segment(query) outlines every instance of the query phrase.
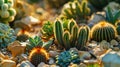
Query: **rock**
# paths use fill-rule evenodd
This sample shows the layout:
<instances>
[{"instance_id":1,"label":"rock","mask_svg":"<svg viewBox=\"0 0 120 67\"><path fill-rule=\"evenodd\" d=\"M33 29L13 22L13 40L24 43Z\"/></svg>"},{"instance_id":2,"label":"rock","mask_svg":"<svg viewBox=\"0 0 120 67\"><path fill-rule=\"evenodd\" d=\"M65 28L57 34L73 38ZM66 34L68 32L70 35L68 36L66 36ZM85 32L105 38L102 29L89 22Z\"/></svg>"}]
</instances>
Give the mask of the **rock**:
<instances>
[{"instance_id":1,"label":"rock","mask_svg":"<svg viewBox=\"0 0 120 67\"><path fill-rule=\"evenodd\" d=\"M110 44L105 40L104 40L101 42L100 42L99 46L100 44L100 49L103 50L108 50L110 48Z\"/></svg>"},{"instance_id":2,"label":"rock","mask_svg":"<svg viewBox=\"0 0 120 67\"><path fill-rule=\"evenodd\" d=\"M77 52L78 52L78 49L76 48L70 48L70 51L73 50Z\"/></svg>"},{"instance_id":3,"label":"rock","mask_svg":"<svg viewBox=\"0 0 120 67\"><path fill-rule=\"evenodd\" d=\"M54 64L54 62L55 62L53 58L50 58L49 60L49 64Z\"/></svg>"},{"instance_id":4,"label":"rock","mask_svg":"<svg viewBox=\"0 0 120 67\"><path fill-rule=\"evenodd\" d=\"M79 55L81 60L88 59L92 58L91 57L91 54L88 52L83 51L79 51Z\"/></svg>"},{"instance_id":5,"label":"rock","mask_svg":"<svg viewBox=\"0 0 120 67\"><path fill-rule=\"evenodd\" d=\"M39 63L37 67L49 67L49 65L48 65L43 62L40 63L40 65Z\"/></svg>"},{"instance_id":6,"label":"rock","mask_svg":"<svg viewBox=\"0 0 120 67\"><path fill-rule=\"evenodd\" d=\"M115 40L111 40L110 43L113 47L113 45L118 45L119 43Z\"/></svg>"},{"instance_id":7,"label":"rock","mask_svg":"<svg viewBox=\"0 0 120 67\"><path fill-rule=\"evenodd\" d=\"M0 63L0 67L16 67L16 62L15 62L11 60L4 60Z\"/></svg>"},{"instance_id":8,"label":"rock","mask_svg":"<svg viewBox=\"0 0 120 67\"><path fill-rule=\"evenodd\" d=\"M60 54L56 51L49 51L49 55L52 57L54 57Z\"/></svg>"},{"instance_id":9,"label":"rock","mask_svg":"<svg viewBox=\"0 0 120 67\"><path fill-rule=\"evenodd\" d=\"M109 52L101 56L102 59L101 59L103 63L104 67L120 67L120 52L113 51L109 51Z\"/></svg>"},{"instance_id":10,"label":"rock","mask_svg":"<svg viewBox=\"0 0 120 67\"><path fill-rule=\"evenodd\" d=\"M25 46L22 46L22 43L21 45L19 41L16 41L12 43L7 47L9 51L11 51L13 57L15 57L19 55L24 53L25 50Z\"/></svg>"},{"instance_id":11,"label":"rock","mask_svg":"<svg viewBox=\"0 0 120 67\"><path fill-rule=\"evenodd\" d=\"M9 57L4 55L0 50L0 58L4 59L8 59Z\"/></svg>"},{"instance_id":12,"label":"rock","mask_svg":"<svg viewBox=\"0 0 120 67\"><path fill-rule=\"evenodd\" d=\"M23 62L17 65L17 67L35 67L31 62L27 61L23 61Z\"/></svg>"},{"instance_id":13,"label":"rock","mask_svg":"<svg viewBox=\"0 0 120 67\"><path fill-rule=\"evenodd\" d=\"M80 63L79 67L86 67L88 66L82 63Z\"/></svg>"},{"instance_id":14,"label":"rock","mask_svg":"<svg viewBox=\"0 0 120 67\"><path fill-rule=\"evenodd\" d=\"M21 20L21 21L28 25L28 24L31 25L37 24L41 22L40 21L34 17L32 16L28 16L24 18Z\"/></svg>"},{"instance_id":15,"label":"rock","mask_svg":"<svg viewBox=\"0 0 120 67\"><path fill-rule=\"evenodd\" d=\"M76 64L72 64L67 67L78 67L78 65Z\"/></svg>"},{"instance_id":16,"label":"rock","mask_svg":"<svg viewBox=\"0 0 120 67\"><path fill-rule=\"evenodd\" d=\"M103 15L102 16L100 12L100 14L98 13L94 14L93 14L88 22L88 26L91 27L95 24L96 24L100 21L105 20L104 16Z\"/></svg>"}]
</instances>

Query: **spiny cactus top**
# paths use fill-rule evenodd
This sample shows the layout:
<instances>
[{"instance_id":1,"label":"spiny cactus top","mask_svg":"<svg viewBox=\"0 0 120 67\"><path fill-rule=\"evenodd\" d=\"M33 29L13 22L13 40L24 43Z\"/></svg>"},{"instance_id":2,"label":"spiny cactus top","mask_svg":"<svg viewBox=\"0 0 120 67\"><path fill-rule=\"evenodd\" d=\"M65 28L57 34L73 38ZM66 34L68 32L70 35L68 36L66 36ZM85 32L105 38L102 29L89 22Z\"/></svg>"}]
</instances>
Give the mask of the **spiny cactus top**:
<instances>
[{"instance_id":1,"label":"spiny cactus top","mask_svg":"<svg viewBox=\"0 0 120 67\"><path fill-rule=\"evenodd\" d=\"M7 25L2 23L0 23L0 48L8 47L7 46L8 44L16 40L16 38L14 30Z\"/></svg>"},{"instance_id":2,"label":"spiny cactus top","mask_svg":"<svg viewBox=\"0 0 120 67\"><path fill-rule=\"evenodd\" d=\"M16 14L16 11L13 7L14 3L13 0L0 0L0 21L6 23L13 21Z\"/></svg>"},{"instance_id":3,"label":"spiny cactus top","mask_svg":"<svg viewBox=\"0 0 120 67\"><path fill-rule=\"evenodd\" d=\"M99 42L103 40L110 41L115 38L116 38L117 33L115 27L111 24L105 21L102 21L92 27L91 32L91 39L92 39Z\"/></svg>"},{"instance_id":4,"label":"spiny cactus top","mask_svg":"<svg viewBox=\"0 0 120 67\"><path fill-rule=\"evenodd\" d=\"M31 38L29 38L29 44L26 45L26 51L29 52L31 52L29 51L36 47L42 47L46 49L48 49L53 42L53 39L52 39L47 42L43 42L41 38L42 37L35 36L37 37Z\"/></svg>"},{"instance_id":5,"label":"spiny cactus top","mask_svg":"<svg viewBox=\"0 0 120 67\"><path fill-rule=\"evenodd\" d=\"M79 63L80 61L80 60L79 56L77 52L73 50L68 50L70 51L66 51L59 53L61 54L57 56L56 59L57 60L56 63L62 67L69 67L67 66L71 63Z\"/></svg>"},{"instance_id":6,"label":"spiny cactus top","mask_svg":"<svg viewBox=\"0 0 120 67\"><path fill-rule=\"evenodd\" d=\"M79 24L80 20L83 24L83 19L85 21L86 20L88 15L90 14L90 10L87 5L87 1L82 1L80 4L79 2L75 0L75 1L67 3L68 4L65 4L62 10L62 12L60 16L62 18L66 18L71 19L72 18L78 22Z\"/></svg>"},{"instance_id":7,"label":"spiny cactus top","mask_svg":"<svg viewBox=\"0 0 120 67\"><path fill-rule=\"evenodd\" d=\"M53 31L53 25L50 21L46 21L48 22L44 23L41 29L42 36L47 39L53 36L54 32Z\"/></svg>"}]
</instances>

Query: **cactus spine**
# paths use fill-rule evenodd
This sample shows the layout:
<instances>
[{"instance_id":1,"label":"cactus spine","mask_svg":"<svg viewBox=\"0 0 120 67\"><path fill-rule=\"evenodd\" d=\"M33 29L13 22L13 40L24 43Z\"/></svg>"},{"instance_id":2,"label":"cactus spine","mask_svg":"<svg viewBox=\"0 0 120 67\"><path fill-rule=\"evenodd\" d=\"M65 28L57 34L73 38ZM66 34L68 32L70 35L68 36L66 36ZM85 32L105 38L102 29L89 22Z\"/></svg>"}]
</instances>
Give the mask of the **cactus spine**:
<instances>
[{"instance_id":1,"label":"cactus spine","mask_svg":"<svg viewBox=\"0 0 120 67\"><path fill-rule=\"evenodd\" d=\"M58 19L55 23L54 28L55 32L54 30L56 40L58 41L59 45L61 45L61 46L66 48L64 49L68 49L67 50L71 48L71 47L75 47L75 45L78 49L82 49L80 48L85 46L83 45L86 45L87 40L88 42L89 32L89 27L88 26L84 26L80 27L79 32L78 31L78 27L75 21L74 20L70 20L69 24L68 25L68 30L63 30L63 27L60 21Z\"/></svg>"},{"instance_id":2,"label":"cactus spine","mask_svg":"<svg viewBox=\"0 0 120 67\"><path fill-rule=\"evenodd\" d=\"M117 33L115 27L111 24L105 21L102 21L98 23L99 24L94 25L92 29L91 30L91 39L92 39L99 42L103 40L110 41L115 38Z\"/></svg>"}]
</instances>

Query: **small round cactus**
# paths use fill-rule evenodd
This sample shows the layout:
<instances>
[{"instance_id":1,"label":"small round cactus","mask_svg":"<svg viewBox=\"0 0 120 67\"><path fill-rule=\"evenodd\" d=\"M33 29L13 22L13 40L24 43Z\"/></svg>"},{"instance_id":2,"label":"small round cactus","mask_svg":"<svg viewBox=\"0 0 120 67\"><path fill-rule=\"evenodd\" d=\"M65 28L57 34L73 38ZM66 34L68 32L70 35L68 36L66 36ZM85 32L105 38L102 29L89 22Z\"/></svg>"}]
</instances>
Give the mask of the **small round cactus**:
<instances>
[{"instance_id":1,"label":"small round cactus","mask_svg":"<svg viewBox=\"0 0 120 67\"><path fill-rule=\"evenodd\" d=\"M49 55L47 53L45 49L38 47L33 49L32 49L29 56L29 59L32 64L36 66L34 67L37 67L40 62L44 62L47 63L48 58L49 60Z\"/></svg>"},{"instance_id":2,"label":"small round cactus","mask_svg":"<svg viewBox=\"0 0 120 67\"><path fill-rule=\"evenodd\" d=\"M111 24L105 21L102 21L92 27L91 32L91 39L92 39L99 42L103 40L105 40L109 42L110 41L115 38L116 38L117 32L114 26Z\"/></svg>"},{"instance_id":3,"label":"small round cactus","mask_svg":"<svg viewBox=\"0 0 120 67\"><path fill-rule=\"evenodd\" d=\"M14 30L7 25L2 23L0 23L0 48L4 48L7 47L8 44L16 40L16 38Z\"/></svg>"},{"instance_id":4,"label":"small round cactus","mask_svg":"<svg viewBox=\"0 0 120 67\"><path fill-rule=\"evenodd\" d=\"M16 11L13 7L13 3L14 5L13 0L0 0L0 18L1 16L0 21L4 23L12 22L13 21L16 14Z\"/></svg>"}]
</instances>

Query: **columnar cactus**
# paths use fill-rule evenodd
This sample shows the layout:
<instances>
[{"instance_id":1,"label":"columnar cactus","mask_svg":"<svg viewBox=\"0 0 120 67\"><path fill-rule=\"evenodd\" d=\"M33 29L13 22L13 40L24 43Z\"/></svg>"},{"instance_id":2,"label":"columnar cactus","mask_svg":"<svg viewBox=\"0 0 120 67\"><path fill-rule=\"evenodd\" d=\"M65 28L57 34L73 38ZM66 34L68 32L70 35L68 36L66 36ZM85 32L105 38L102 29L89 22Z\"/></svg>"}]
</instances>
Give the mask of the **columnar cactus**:
<instances>
[{"instance_id":1,"label":"columnar cactus","mask_svg":"<svg viewBox=\"0 0 120 67\"><path fill-rule=\"evenodd\" d=\"M62 67L68 67L68 66L71 62L74 63L79 63L80 62L80 58L77 52L73 50L68 50L70 51L65 51L61 53L59 53L61 54L56 57L57 62L56 60L56 63Z\"/></svg>"},{"instance_id":2,"label":"columnar cactus","mask_svg":"<svg viewBox=\"0 0 120 67\"><path fill-rule=\"evenodd\" d=\"M13 8L14 2L13 4L13 0L1 0L0 3L0 18L1 16L0 21L6 23L13 21L16 14L16 10Z\"/></svg>"},{"instance_id":3,"label":"columnar cactus","mask_svg":"<svg viewBox=\"0 0 120 67\"><path fill-rule=\"evenodd\" d=\"M89 30L90 30L88 26L81 26L78 32L78 27L75 21L74 20L70 20L70 22L68 24L68 29L67 30L63 28L63 26L61 22L62 21L57 20L54 25L54 34L56 39L59 44L60 45L66 49L68 50L69 49L72 47L78 47L76 48L80 49L85 46L87 41L88 41L89 37Z\"/></svg>"},{"instance_id":4,"label":"columnar cactus","mask_svg":"<svg viewBox=\"0 0 120 67\"><path fill-rule=\"evenodd\" d=\"M76 23L81 23L86 22L87 16L89 16L90 12L90 10L87 5L87 1L82 1L80 4L79 1L75 0L76 1L70 2L65 5L64 6L62 10L62 12L60 16L61 18L65 18L70 19L72 18L78 22Z\"/></svg>"},{"instance_id":5,"label":"columnar cactus","mask_svg":"<svg viewBox=\"0 0 120 67\"><path fill-rule=\"evenodd\" d=\"M37 36L33 38L29 38L29 44L26 45L26 51L29 53L33 48L37 47L41 47L47 49L49 48L53 41L53 39L52 39L47 42L43 42L41 38Z\"/></svg>"},{"instance_id":6,"label":"columnar cactus","mask_svg":"<svg viewBox=\"0 0 120 67\"><path fill-rule=\"evenodd\" d=\"M49 58L49 55L48 55L46 50L42 48L37 47L37 48L32 49L29 56L29 59L32 64L36 66L34 67L37 67L40 62L45 62L46 63Z\"/></svg>"},{"instance_id":7,"label":"columnar cactus","mask_svg":"<svg viewBox=\"0 0 120 67\"><path fill-rule=\"evenodd\" d=\"M109 42L110 41L115 38L116 38L117 33L115 27L111 24L105 21L102 21L92 27L91 32L91 39L92 39L99 42L103 40L105 40Z\"/></svg>"},{"instance_id":8,"label":"columnar cactus","mask_svg":"<svg viewBox=\"0 0 120 67\"><path fill-rule=\"evenodd\" d=\"M16 40L16 38L14 30L11 28L9 28L11 27L5 24L1 23L0 24L0 49L3 48L7 47L7 45L10 45L8 44Z\"/></svg>"},{"instance_id":9,"label":"columnar cactus","mask_svg":"<svg viewBox=\"0 0 120 67\"><path fill-rule=\"evenodd\" d=\"M53 29L53 24L51 22L47 21L48 22L44 23L41 29L42 36L46 39L47 39L51 38L54 34Z\"/></svg>"}]
</instances>

